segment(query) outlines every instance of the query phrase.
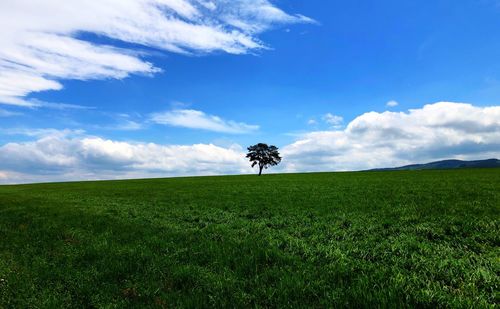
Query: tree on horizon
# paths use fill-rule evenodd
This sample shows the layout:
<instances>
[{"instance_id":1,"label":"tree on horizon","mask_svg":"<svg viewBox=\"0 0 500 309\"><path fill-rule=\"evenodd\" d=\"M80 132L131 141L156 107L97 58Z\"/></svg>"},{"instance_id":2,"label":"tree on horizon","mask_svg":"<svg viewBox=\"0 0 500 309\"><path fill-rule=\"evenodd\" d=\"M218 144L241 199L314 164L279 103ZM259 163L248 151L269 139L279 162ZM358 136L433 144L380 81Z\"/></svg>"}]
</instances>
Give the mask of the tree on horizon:
<instances>
[{"instance_id":1,"label":"tree on horizon","mask_svg":"<svg viewBox=\"0 0 500 309\"><path fill-rule=\"evenodd\" d=\"M266 169L272 166L276 166L281 162L281 158L277 147L273 145L270 146L264 143L260 143L248 147L248 152L246 156L252 163L252 167L259 165L259 176L261 176L264 168Z\"/></svg>"}]
</instances>

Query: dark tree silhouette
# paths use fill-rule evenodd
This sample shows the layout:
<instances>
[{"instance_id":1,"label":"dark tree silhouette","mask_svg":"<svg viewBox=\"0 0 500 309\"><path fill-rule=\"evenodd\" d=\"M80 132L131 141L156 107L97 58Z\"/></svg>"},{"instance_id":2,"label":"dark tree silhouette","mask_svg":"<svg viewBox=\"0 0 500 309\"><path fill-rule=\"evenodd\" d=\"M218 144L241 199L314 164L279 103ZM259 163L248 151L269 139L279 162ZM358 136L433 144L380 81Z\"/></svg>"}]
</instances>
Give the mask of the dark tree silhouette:
<instances>
[{"instance_id":1,"label":"dark tree silhouette","mask_svg":"<svg viewBox=\"0 0 500 309\"><path fill-rule=\"evenodd\" d=\"M259 175L260 177L264 168L266 169L271 166L276 166L281 162L281 158L277 147L272 145L270 146L264 143L260 143L255 145L248 147L248 153L246 156L252 163L252 167L258 164L259 168Z\"/></svg>"}]
</instances>

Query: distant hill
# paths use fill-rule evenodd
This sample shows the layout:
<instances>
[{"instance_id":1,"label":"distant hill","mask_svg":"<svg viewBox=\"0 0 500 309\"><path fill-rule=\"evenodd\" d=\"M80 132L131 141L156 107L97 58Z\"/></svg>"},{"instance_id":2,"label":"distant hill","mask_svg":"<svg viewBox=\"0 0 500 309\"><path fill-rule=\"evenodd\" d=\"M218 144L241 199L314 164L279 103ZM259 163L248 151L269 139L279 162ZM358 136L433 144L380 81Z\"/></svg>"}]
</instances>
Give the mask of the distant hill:
<instances>
[{"instance_id":1,"label":"distant hill","mask_svg":"<svg viewBox=\"0 0 500 309\"><path fill-rule=\"evenodd\" d=\"M466 161L458 160L445 160L439 161L423 164L415 164L398 167L390 168L384 168L372 169L372 171L388 171L395 170L393 171L402 170L419 170L442 169L448 169L471 168L491 168L500 167L500 160L496 159L489 159L485 160Z\"/></svg>"}]
</instances>

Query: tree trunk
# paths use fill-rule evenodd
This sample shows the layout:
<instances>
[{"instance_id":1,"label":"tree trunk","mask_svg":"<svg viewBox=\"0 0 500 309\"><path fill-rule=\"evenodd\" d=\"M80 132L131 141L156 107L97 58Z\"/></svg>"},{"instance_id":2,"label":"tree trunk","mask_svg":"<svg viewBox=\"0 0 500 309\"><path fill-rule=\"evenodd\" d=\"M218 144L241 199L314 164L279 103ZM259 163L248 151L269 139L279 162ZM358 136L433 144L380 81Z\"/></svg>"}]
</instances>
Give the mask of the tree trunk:
<instances>
[{"instance_id":1,"label":"tree trunk","mask_svg":"<svg viewBox=\"0 0 500 309\"><path fill-rule=\"evenodd\" d=\"M263 168L263 166L259 166L259 176L261 176Z\"/></svg>"}]
</instances>

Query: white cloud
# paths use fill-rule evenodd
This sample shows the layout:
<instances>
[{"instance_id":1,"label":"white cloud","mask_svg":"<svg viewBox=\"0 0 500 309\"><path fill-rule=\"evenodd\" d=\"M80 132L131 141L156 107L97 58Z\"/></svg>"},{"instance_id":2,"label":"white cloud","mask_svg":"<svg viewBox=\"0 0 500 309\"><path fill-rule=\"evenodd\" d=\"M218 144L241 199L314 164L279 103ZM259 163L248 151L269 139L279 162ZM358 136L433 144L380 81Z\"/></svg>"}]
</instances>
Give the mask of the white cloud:
<instances>
[{"instance_id":1,"label":"white cloud","mask_svg":"<svg viewBox=\"0 0 500 309\"><path fill-rule=\"evenodd\" d=\"M21 143L8 143L0 148L0 182L7 183L19 182L108 179L154 177L164 177L186 175L204 175L248 173L252 171L244 155L243 149L237 145L232 145L228 147L221 147L210 144L198 144L185 146L179 145L162 145L151 143L138 143L114 141L92 136L75 136L69 133L55 131L34 141Z\"/></svg>"},{"instance_id":2,"label":"white cloud","mask_svg":"<svg viewBox=\"0 0 500 309\"><path fill-rule=\"evenodd\" d=\"M313 19L300 15L290 15L273 5L267 0L219 0L218 3L217 9L221 19L228 24L250 33L258 33L266 30L274 24L284 24L301 22L306 23L317 23Z\"/></svg>"},{"instance_id":3,"label":"white cloud","mask_svg":"<svg viewBox=\"0 0 500 309\"><path fill-rule=\"evenodd\" d=\"M0 103L31 107L38 106L23 98L34 92L62 89L61 79L72 79L85 80L110 78L121 79L133 74L154 74L160 70L142 59L141 53L128 49L94 43L82 39L81 33L90 33L122 41L179 53L203 53L217 51L239 54L266 47L256 36L276 24L309 23L314 21L301 15L289 15L266 0L216 0L212 1L192 0L108 0L90 1L76 0L72 1L60 0L2 0L0 4L0 75Z\"/></svg>"},{"instance_id":4,"label":"white cloud","mask_svg":"<svg viewBox=\"0 0 500 309\"><path fill-rule=\"evenodd\" d=\"M399 105L399 103L397 101L393 100L389 101L386 103L387 108L388 107L395 107Z\"/></svg>"},{"instance_id":5,"label":"white cloud","mask_svg":"<svg viewBox=\"0 0 500 309\"><path fill-rule=\"evenodd\" d=\"M6 96L4 97L0 95L0 104L16 106L24 107L29 108L47 108L59 110L87 110L94 109L94 107L63 103L58 103L41 101L36 99L26 99L18 97L14 97Z\"/></svg>"},{"instance_id":6,"label":"white cloud","mask_svg":"<svg viewBox=\"0 0 500 309\"><path fill-rule=\"evenodd\" d=\"M59 136L78 136L83 134L86 132L83 130L77 130L65 129L61 130L53 129L45 129L23 128L0 128L0 133L6 135L19 135L31 137Z\"/></svg>"},{"instance_id":7,"label":"white cloud","mask_svg":"<svg viewBox=\"0 0 500 309\"><path fill-rule=\"evenodd\" d=\"M300 135L295 142L282 148L283 163L275 171L312 171L357 170L420 163L449 158L467 159L500 158L500 106L482 107L461 103L440 102L404 112L370 112L357 117L342 130L318 131ZM34 141L10 143L0 147L0 182L7 183L19 182L156 177L189 175L236 174L253 172L245 158L244 148L235 144L220 146L209 144L183 145L169 145L116 141L93 136L86 136L82 130L64 130L42 129L38 130L18 129L4 129L3 134L22 134L33 137Z\"/></svg>"},{"instance_id":8,"label":"white cloud","mask_svg":"<svg viewBox=\"0 0 500 309\"><path fill-rule=\"evenodd\" d=\"M205 114L204 112L190 109L183 109L181 110L174 110L160 113L156 113L151 116L151 121L160 124L195 129L199 129L223 133L238 134L248 133L259 129L259 126L231 121L227 121L217 116L209 115Z\"/></svg>"},{"instance_id":9,"label":"white cloud","mask_svg":"<svg viewBox=\"0 0 500 309\"><path fill-rule=\"evenodd\" d=\"M111 127L111 129L118 130L128 131L132 131L139 130L143 128L143 126L142 124L132 120L123 120L121 123L114 127Z\"/></svg>"},{"instance_id":10,"label":"white cloud","mask_svg":"<svg viewBox=\"0 0 500 309\"><path fill-rule=\"evenodd\" d=\"M21 115L21 113L14 112L2 109L0 109L0 117L9 117L14 116Z\"/></svg>"},{"instance_id":11,"label":"white cloud","mask_svg":"<svg viewBox=\"0 0 500 309\"><path fill-rule=\"evenodd\" d=\"M146 124L142 120L143 117L138 113L129 114L125 113L103 113L107 121L105 121L106 125L93 125L89 127L92 129L101 130L124 131L134 131L141 130L146 128Z\"/></svg>"},{"instance_id":12,"label":"white cloud","mask_svg":"<svg viewBox=\"0 0 500 309\"><path fill-rule=\"evenodd\" d=\"M304 134L295 142L283 148L284 169L290 171L355 170L402 165L412 163L452 158L470 159L496 157L500 157L500 106L481 107L460 103L440 102L405 112L369 112L358 117L348 124L344 130L321 131Z\"/></svg>"},{"instance_id":13,"label":"white cloud","mask_svg":"<svg viewBox=\"0 0 500 309\"><path fill-rule=\"evenodd\" d=\"M341 125L344 121L344 120L345 119L340 116L335 115L331 113L328 113L323 116L323 120L328 124L332 126L337 126Z\"/></svg>"}]
</instances>

